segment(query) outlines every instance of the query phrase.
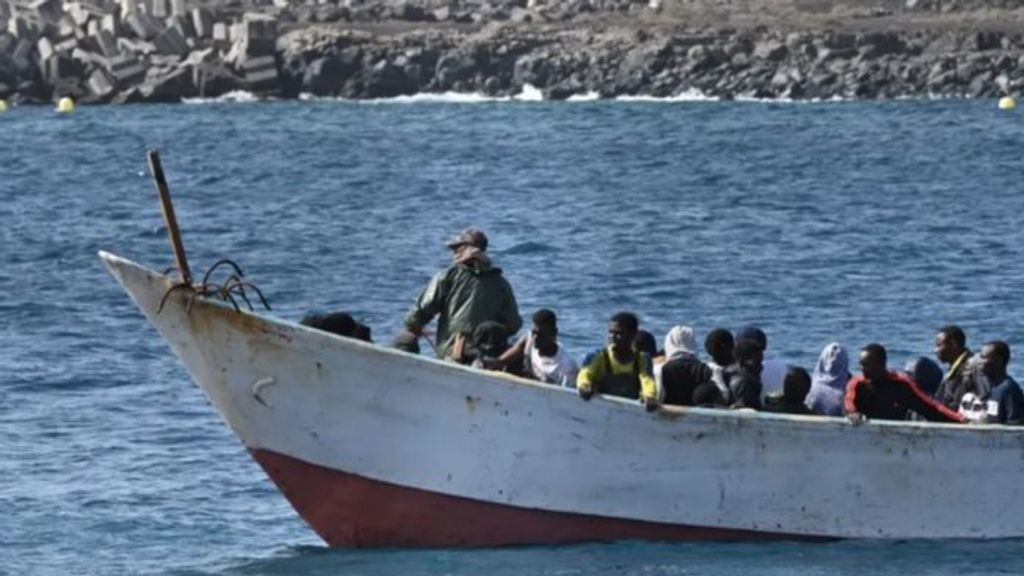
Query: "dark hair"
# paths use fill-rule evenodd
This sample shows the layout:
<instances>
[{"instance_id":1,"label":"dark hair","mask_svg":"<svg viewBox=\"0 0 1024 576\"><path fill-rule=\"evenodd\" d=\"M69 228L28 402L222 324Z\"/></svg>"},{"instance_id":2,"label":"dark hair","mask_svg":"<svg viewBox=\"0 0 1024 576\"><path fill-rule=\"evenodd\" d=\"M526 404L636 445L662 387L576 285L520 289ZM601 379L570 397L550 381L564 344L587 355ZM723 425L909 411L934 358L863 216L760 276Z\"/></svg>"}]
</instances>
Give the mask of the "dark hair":
<instances>
[{"instance_id":1,"label":"dark hair","mask_svg":"<svg viewBox=\"0 0 1024 576\"><path fill-rule=\"evenodd\" d=\"M532 316L532 320L535 325L545 326L557 329L557 320L555 312L547 308L543 308L536 311Z\"/></svg>"},{"instance_id":2,"label":"dark hair","mask_svg":"<svg viewBox=\"0 0 1024 576\"><path fill-rule=\"evenodd\" d=\"M881 360L883 364L887 364L887 352L885 348L881 344L875 343L870 343L862 348L862 351L868 353L873 356L877 356Z\"/></svg>"},{"instance_id":3,"label":"dark hair","mask_svg":"<svg viewBox=\"0 0 1024 576\"><path fill-rule=\"evenodd\" d=\"M985 346L991 347L998 357L1003 360L1004 369L1009 364L1010 356L1010 349L1007 343L1003 341L990 341L985 343Z\"/></svg>"},{"instance_id":4,"label":"dark hair","mask_svg":"<svg viewBox=\"0 0 1024 576\"><path fill-rule=\"evenodd\" d=\"M805 369L795 366L789 366L784 379L783 388L783 396L788 399L799 402L803 402L810 390L811 386L811 376Z\"/></svg>"},{"instance_id":5,"label":"dark hair","mask_svg":"<svg viewBox=\"0 0 1024 576\"><path fill-rule=\"evenodd\" d=\"M736 336L736 340L745 339L755 340L763 351L767 349L767 338L765 333L759 328L752 326L748 326L739 330Z\"/></svg>"},{"instance_id":6,"label":"dark hair","mask_svg":"<svg viewBox=\"0 0 1024 576\"><path fill-rule=\"evenodd\" d=\"M723 328L716 328L708 333L704 343L705 349L708 353L713 355L716 350L726 346L731 349L734 348L735 343L732 333Z\"/></svg>"},{"instance_id":7,"label":"dark hair","mask_svg":"<svg viewBox=\"0 0 1024 576\"><path fill-rule=\"evenodd\" d=\"M484 321L476 326L470 338L470 347L473 352L472 356L475 358L486 357L497 357L504 353L508 346L507 340L509 335L508 330L504 324L494 321Z\"/></svg>"},{"instance_id":8,"label":"dark hair","mask_svg":"<svg viewBox=\"0 0 1024 576\"><path fill-rule=\"evenodd\" d=\"M636 315L627 311L623 311L617 313L611 317L610 322L617 323L634 333L638 331L639 322Z\"/></svg>"},{"instance_id":9,"label":"dark hair","mask_svg":"<svg viewBox=\"0 0 1024 576\"><path fill-rule=\"evenodd\" d=\"M964 348L966 345L966 336L963 330L958 325L947 325L940 328L938 332L953 340L960 348Z\"/></svg>"},{"instance_id":10,"label":"dark hair","mask_svg":"<svg viewBox=\"0 0 1024 576\"><path fill-rule=\"evenodd\" d=\"M653 357L657 355L657 345L655 337L648 330L638 330L634 339L634 346L637 351L646 352L649 356Z\"/></svg>"},{"instance_id":11,"label":"dark hair","mask_svg":"<svg viewBox=\"0 0 1024 576\"><path fill-rule=\"evenodd\" d=\"M924 356L910 359L905 366L905 372L918 384L919 388L928 394L934 396L944 376L942 368L935 362L929 358Z\"/></svg>"},{"instance_id":12,"label":"dark hair","mask_svg":"<svg viewBox=\"0 0 1024 576\"><path fill-rule=\"evenodd\" d=\"M325 314L313 313L306 316L301 320L300 324L338 335L354 338L368 342L372 342L371 327L354 320L350 313L343 312Z\"/></svg>"},{"instance_id":13,"label":"dark hair","mask_svg":"<svg viewBox=\"0 0 1024 576\"><path fill-rule=\"evenodd\" d=\"M367 342L373 342L372 337L372 331L370 327L360 322L356 322L353 332L353 337L360 340Z\"/></svg>"},{"instance_id":14,"label":"dark hair","mask_svg":"<svg viewBox=\"0 0 1024 576\"><path fill-rule=\"evenodd\" d=\"M763 351L759 342L748 338L742 338L737 340L736 340L734 348L734 358L738 363L742 363L753 358L755 353Z\"/></svg>"}]
</instances>

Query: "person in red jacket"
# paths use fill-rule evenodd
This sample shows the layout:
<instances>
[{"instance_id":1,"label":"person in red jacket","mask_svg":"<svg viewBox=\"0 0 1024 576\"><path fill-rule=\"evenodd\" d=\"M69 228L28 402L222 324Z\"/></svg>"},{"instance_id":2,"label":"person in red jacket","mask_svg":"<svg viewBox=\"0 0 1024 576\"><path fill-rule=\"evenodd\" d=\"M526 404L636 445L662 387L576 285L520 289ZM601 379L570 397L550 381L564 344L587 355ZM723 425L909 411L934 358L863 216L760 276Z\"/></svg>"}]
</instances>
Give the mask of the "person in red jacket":
<instances>
[{"instance_id":1,"label":"person in red jacket","mask_svg":"<svg viewBox=\"0 0 1024 576\"><path fill-rule=\"evenodd\" d=\"M913 411L929 421L950 422L963 422L963 418L921 391L913 380L904 375L887 369L887 353L884 347L879 344L869 344L862 349L859 357L862 374L851 379L847 386L844 405L847 416L855 424L867 419L896 420L905 420L909 411Z\"/></svg>"}]
</instances>

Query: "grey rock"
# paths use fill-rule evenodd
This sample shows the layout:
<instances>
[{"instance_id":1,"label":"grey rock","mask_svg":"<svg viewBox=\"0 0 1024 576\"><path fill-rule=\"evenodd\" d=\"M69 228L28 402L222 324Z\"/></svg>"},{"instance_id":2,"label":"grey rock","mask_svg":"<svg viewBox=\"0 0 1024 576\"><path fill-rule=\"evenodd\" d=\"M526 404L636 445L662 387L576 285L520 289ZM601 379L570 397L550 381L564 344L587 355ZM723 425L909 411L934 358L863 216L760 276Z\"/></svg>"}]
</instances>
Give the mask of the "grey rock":
<instances>
[{"instance_id":1,"label":"grey rock","mask_svg":"<svg viewBox=\"0 0 1024 576\"><path fill-rule=\"evenodd\" d=\"M170 8L168 0L148 0L148 5L149 9L148 14L157 20L163 20L169 17L171 14Z\"/></svg>"},{"instance_id":2,"label":"grey rock","mask_svg":"<svg viewBox=\"0 0 1024 576\"><path fill-rule=\"evenodd\" d=\"M826 62L832 60L847 60L855 57L858 53L856 49L852 48L838 49L840 48L823 48L818 51L817 61L822 62Z\"/></svg>"},{"instance_id":3,"label":"grey rock","mask_svg":"<svg viewBox=\"0 0 1024 576\"><path fill-rule=\"evenodd\" d=\"M30 12L35 14L44 21L53 24L57 24L63 15L63 8L60 0L34 0L28 6Z\"/></svg>"},{"instance_id":4,"label":"grey rock","mask_svg":"<svg viewBox=\"0 0 1024 576\"><path fill-rule=\"evenodd\" d=\"M177 27L170 27L154 38L153 43L159 53L167 55L173 55L184 58L189 52L189 48L184 36Z\"/></svg>"},{"instance_id":5,"label":"grey rock","mask_svg":"<svg viewBox=\"0 0 1024 576\"><path fill-rule=\"evenodd\" d=\"M17 70L22 71L28 70L33 64L30 58L32 51L33 44L26 38L18 38L13 48L10 53L10 59Z\"/></svg>"},{"instance_id":6,"label":"grey rock","mask_svg":"<svg viewBox=\"0 0 1024 576\"><path fill-rule=\"evenodd\" d=\"M111 59L108 70L111 74L115 83L122 89L136 84L142 81L146 74L146 66L142 61L133 55L127 54L123 54Z\"/></svg>"},{"instance_id":7,"label":"grey rock","mask_svg":"<svg viewBox=\"0 0 1024 576\"><path fill-rule=\"evenodd\" d=\"M460 51L446 54L437 61L434 74L438 85L439 90L449 90L455 82L468 80L475 75L478 67L474 55L468 51Z\"/></svg>"},{"instance_id":8,"label":"grey rock","mask_svg":"<svg viewBox=\"0 0 1024 576\"><path fill-rule=\"evenodd\" d=\"M41 37L36 44L37 50L40 60L47 60L56 53L52 43L47 37Z\"/></svg>"},{"instance_id":9,"label":"grey rock","mask_svg":"<svg viewBox=\"0 0 1024 576\"><path fill-rule=\"evenodd\" d=\"M198 96L205 97L214 97L242 89L242 80L235 75L225 66L219 63L203 63L192 67L193 81Z\"/></svg>"},{"instance_id":10,"label":"grey rock","mask_svg":"<svg viewBox=\"0 0 1024 576\"><path fill-rule=\"evenodd\" d=\"M484 81L483 88L484 93L493 96L499 94L504 88L503 82L497 76L490 76Z\"/></svg>"},{"instance_id":11,"label":"grey rock","mask_svg":"<svg viewBox=\"0 0 1024 576\"><path fill-rule=\"evenodd\" d=\"M788 49L783 43L776 40L764 40L756 44L753 53L754 58L769 61L777 62L783 60L788 55Z\"/></svg>"},{"instance_id":12,"label":"grey rock","mask_svg":"<svg viewBox=\"0 0 1024 576\"><path fill-rule=\"evenodd\" d=\"M230 40L229 29L226 23L220 22L215 22L212 28L212 38L214 42L222 45L227 44Z\"/></svg>"},{"instance_id":13,"label":"grey rock","mask_svg":"<svg viewBox=\"0 0 1024 576\"><path fill-rule=\"evenodd\" d=\"M135 40L123 37L117 40L118 46L121 52L125 52L142 55L149 55L155 53L156 51L155 45L151 42Z\"/></svg>"},{"instance_id":14,"label":"grey rock","mask_svg":"<svg viewBox=\"0 0 1024 576\"><path fill-rule=\"evenodd\" d=\"M244 83L249 90L259 94L267 95L279 92L280 88L280 78L275 57L269 55L246 59L242 64Z\"/></svg>"},{"instance_id":15,"label":"grey rock","mask_svg":"<svg viewBox=\"0 0 1024 576\"><path fill-rule=\"evenodd\" d=\"M150 102L180 102L182 98L195 95L196 91L193 81L193 76L190 70L183 68L178 68L158 75L145 81L138 87L143 99Z\"/></svg>"},{"instance_id":16,"label":"grey rock","mask_svg":"<svg viewBox=\"0 0 1024 576\"><path fill-rule=\"evenodd\" d=\"M750 58L747 54L743 53L737 53L732 56L730 63L731 67L735 70L741 70L749 67L751 62Z\"/></svg>"},{"instance_id":17,"label":"grey rock","mask_svg":"<svg viewBox=\"0 0 1024 576\"><path fill-rule=\"evenodd\" d=\"M246 41L250 41L258 39L263 40L276 40L278 34L277 30L278 26L277 18L266 14L254 13L245 13L241 22L241 34L240 39Z\"/></svg>"},{"instance_id":18,"label":"grey rock","mask_svg":"<svg viewBox=\"0 0 1024 576\"><path fill-rule=\"evenodd\" d=\"M112 58L119 54L120 50L114 36L105 30L100 30L94 38L97 45L101 53L108 58Z\"/></svg>"},{"instance_id":19,"label":"grey rock","mask_svg":"<svg viewBox=\"0 0 1024 576\"><path fill-rule=\"evenodd\" d=\"M202 7L197 7L191 12L192 23L196 36L206 39L213 37L213 32L214 20L210 11Z\"/></svg>"},{"instance_id":20,"label":"grey rock","mask_svg":"<svg viewBox=\"0 0 1024 576\"><path fill-rule=\"evenodd\" d=\"M716 67L727 61L727 55L723 50L715 46L695 45L690 48L687 53L687 59L689 62L689 69L691 73L698 74Z\"/></svg>"},{"instance_id":21,"label":"grey rock","mask_svg":"<svg viewBox=\"0 0 1024 576\"><path fill-rule=\"evenodd\" d=\"M107 59L101 55L81 48L76 48L70 54L71 58L82 65L86 69L90 69L100 67L106 68L109 64Z\"/></svg>"},{"instance_id":22,"label":"grey rock","mask_svg":"<svg viewBox=\"0 0 1024 576\"><path fill-rule=\"evenodd\" d=\"M38 38L39 34L38 29L25 18L18 16L13 16L8 22L7 31L11 36L31 42L35 42Z\"/></svg>"},{"instance_id":23,"label":"grey rock","mask_svg":"<svg viewBox=\"0 0 1024 576\"><path fill-rule=\"evenodd\" d=\"M973 35L969 48L973 50L980 51L998 50L1002 48L1002 41L1003 37L1000 33L992 31L979 31Z\"/></svg>"},{"instance_id":24,"label":"grey rock","mask_svg":"<svg viewBox=\"0 0 1024 576\"><path fill-rule=\"evenodd\" d=\"M86 82L86 87L94 100L103 100L112 95L116 87L113 81L104 70L97 69L91 73Z\"/></svg>"},{"instance_id":25,"label":"grey rock","mask_svg":"<svg viewBox=\"0 0 1024 576\"><path fill-rule=\"evenodd\" d=\"M905 44L899 34L892 32L876 32L858 35L856 42L858 48L865 48L870 47L870 49L876 57L883 55L902 53L906 48Z\"/></svg>"},{"instance_id":26,"label":"grey rock","mask_svg":"<svg viewBox=\"0 0 1024 576\"><path fill-rule=\"evenodd\" d=\"M156 22L147 14L140 12L135 12L126 18L125 22L134 33L137 38L144 40L150 40L160 33L160 29Z\"/></svg>"},{"instance_id":27,"label":"grey rock","mask_svg":"<svg viewBox=\"0 0 1024 576\"><path fill-rule=\"evenodd\" d=\"M49 58L40 62L41 71L43 76L49 84L54 85L62 82L67 83L74 81L81 76L84 69L82 65L69 56L55 54Z\"/></svg>"},{"instance_id":28,"label":"grey rock","mask_svg":"<svg viewBox=\"0 0 1024 576\"><path fill-rule=\"evenodd\" d=\"M167 24L168 28L176 28L178 31L186 41L197 39L197 34L193 25L191 17L187 16L176 16L168 19Z\"/></svg>"},{"instance_id":29,"label":"grey rock","mask_svg":"<svg viewBox=\"0 0 1024 576\"><path fill-rule=\"evenodd\" d=\"M825 36L823 44L826 48L833 49L852 49L856 47L857 38L855 35L847 33L830 33Z\"/></svg>"},{"instance_id":30,"label":"grey rock","mask_svg":"<svg viewBox=\"0 0 1024 576\"><path fill-rule=\"evenodd\" d=\"M100 20L100 31L105 32L115 37L121 32L120 19L116 14L106 14Z\"/></svg>"},{"instance_id":31,"label":"grey rock","mask_svg":"<svg viewBox=\"0 0 1024 576\"><path fill-rule=\"evenodd\" d=\"M533 13L525 8L517 7L513 7L509 14L509 21L518 24L529 23L533 21Z\"/></svg>"},{"instance_id":32,"label":"grey rock","mask_svg":"<svg viewBox=\"0 0 1024 576\"><path fill-rule=\"evenodd\" d=\"M967 88L967 95L972 98L977 98L995 95L997 86L991 80L990 76L987 73L978 75L971 80Z\"/></svg>"},{"instance_id":33,"label":"grey rock","mask_svg":"<svg viewBox=\"0 0 1024 576\"><path fill-rule=\"evenodd\" d=\"M382 60L371 68L370 72L365 81L366 96L370 98L386 98L413 93L417 87L407 79L401 69L393 65L386 60Z\"/></svg>"},{"instance_id":34,"label":"grey rock","mask_svg":"<svg viewBox=\"0 0 1024 576\"><path fill-rule=\"evenodd\" d=\"M306 67L303 73L302 86L304 91L320 96L334 95L338 93L353 71L351 67L345 66L340 59L328 57L316 58Z\"/></svg>"}]
</instances>

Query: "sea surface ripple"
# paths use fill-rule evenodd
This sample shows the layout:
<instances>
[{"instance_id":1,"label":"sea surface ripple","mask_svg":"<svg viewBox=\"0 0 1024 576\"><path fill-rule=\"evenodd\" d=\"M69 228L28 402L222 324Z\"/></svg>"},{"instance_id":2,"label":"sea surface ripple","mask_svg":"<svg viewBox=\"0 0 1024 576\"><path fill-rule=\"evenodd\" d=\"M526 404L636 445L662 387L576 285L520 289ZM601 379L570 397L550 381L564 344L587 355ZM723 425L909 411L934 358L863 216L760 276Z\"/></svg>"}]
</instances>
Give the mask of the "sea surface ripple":
<instances>
[{"instance_id":1,"label":"sea surface ripple","mask_svg":"<svg viewBox=\"0 0 1024 576\"><path fill-rule=\"evenodd\" d=\"M494 257L514 285L525 316L542 305L558 310L565 345L578 356L601 343L609 314L631 308L659 336L676 323L693 324L703 336L712 327L762 326L774 354L809 368L823 345L835 339L851 347L881 340L895 363L930 350L935 328L952 321L965 327L972 345L1000 337L1019 350L1024 246L1021 113L999 113L992 102L884 102L880 103L417 103L366 105L334 101L82 108L66 118L38 108L19 108L0 117L0 479L0 574L194 574L503 575L962 574L1012 573L1020 562L1020 542L959 543L883 542L681 545L635 543L474 551L329 551L301 522L211 409L178 362L101 265L95 253L104 248L161 269L171 265L170 251L144 158L147 148L161 149L193 268L201 271L221 257L233 257L268 295L277 315L295 320L311 310L348 310L371 325L378 340L388 340L427 277L448 262L442 241L453 231L475 224L490 233Z\"/></svg>"}]
</instances>

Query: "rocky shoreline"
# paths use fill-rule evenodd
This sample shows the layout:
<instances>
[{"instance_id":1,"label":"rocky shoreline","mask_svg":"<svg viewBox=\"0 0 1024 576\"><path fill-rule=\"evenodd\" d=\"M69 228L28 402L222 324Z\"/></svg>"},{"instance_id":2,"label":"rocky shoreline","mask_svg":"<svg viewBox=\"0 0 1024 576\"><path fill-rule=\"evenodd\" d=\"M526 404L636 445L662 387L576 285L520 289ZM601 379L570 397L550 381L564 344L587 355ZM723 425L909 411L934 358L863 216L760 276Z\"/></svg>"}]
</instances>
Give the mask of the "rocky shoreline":
<instances>
[{"instance_id":1,"label":"rocky shoreline","mask_svg":"<svg viewBox=\"0 0 1024 576\"><path fill-rule=\"evenodd\" d=\"M766 13L747 5L689 7L628 0L462 4L397 3L238 5L191 4L185 0L80 0L63 4L58 0L0 4L0 97L14 102L50 102L64 96L91 103L178 102L184 98L215 97L243 89L267 97L292 98L304 95L358 99L450 92L508 96L534 85L548 99L564 99L575 95L668 97L694 92L716 98L861 99L931 96L976 98L1018 94L1024 87L1024 39L1020 6L1005 1L996 11L966 5L950 10L950 4L906 2L897 11L871 4L821 12L798 7Z\"/></svg>"}]
</instances>

